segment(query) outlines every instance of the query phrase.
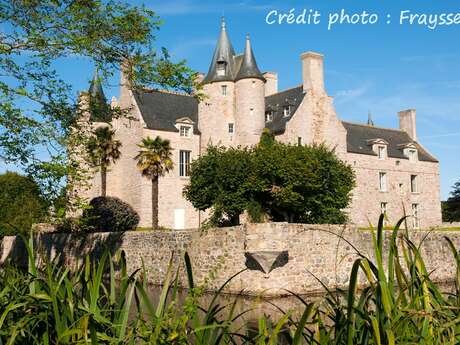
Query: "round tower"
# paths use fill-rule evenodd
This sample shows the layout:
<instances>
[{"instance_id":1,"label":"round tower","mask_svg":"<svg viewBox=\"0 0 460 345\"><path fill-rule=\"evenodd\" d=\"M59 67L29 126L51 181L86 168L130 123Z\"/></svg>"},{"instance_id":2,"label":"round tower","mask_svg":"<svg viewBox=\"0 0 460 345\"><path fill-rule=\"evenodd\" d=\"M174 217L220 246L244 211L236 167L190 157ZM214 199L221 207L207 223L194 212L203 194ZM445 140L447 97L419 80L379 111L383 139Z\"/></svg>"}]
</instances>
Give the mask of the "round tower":
<instances>
[{"instance_id":1,"label":"round tower","mask_svg":"<svg viewBox=\"0 0 460 345\"><path fill-rule=\"evenodd\" d=\"M201 133L201 145L203 152L209 144L218 145L230 146L235 144L234 134L235 126L235 119L234 115L235 103L235 88L236 64L235 53L226 31L226 25L223 17L222 19L220 36L216 46L211 64L208 72L202 82L205 99L199 105L199 129Z\"/></svg>"},{"instance_id":2,"label":"round tower","mask_svg":"<svg viewBox=\"0 0 460 345\"><path fill-rule=\"evenodd\" d=\"M265 126L265 80L257 65L251 46L249 35L246 38L245 51L241 63L241 65L235 79L235 127L236 141L237 145L247 146L254 145L258 143L263 130Z\"/></svg>"}]
</instances>

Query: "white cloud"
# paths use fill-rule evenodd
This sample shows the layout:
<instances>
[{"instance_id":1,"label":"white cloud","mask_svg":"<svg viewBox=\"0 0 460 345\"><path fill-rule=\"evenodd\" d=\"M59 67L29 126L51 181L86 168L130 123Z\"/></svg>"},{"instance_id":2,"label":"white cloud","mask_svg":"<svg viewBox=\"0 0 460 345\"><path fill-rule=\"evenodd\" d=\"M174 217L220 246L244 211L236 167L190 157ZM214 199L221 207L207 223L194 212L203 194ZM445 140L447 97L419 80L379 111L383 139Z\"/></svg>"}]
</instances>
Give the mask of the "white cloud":
<instances>
[{"instance_id":1,"label":"white cloud","mask_svg":"<svg viewBox=\"0 0 460 345\"><path fill-rule=\"evenodd\" d=\"M345 103L354 101L362 96L366 94L366 92L370 89L371 85L370 83L364 83L364 84L356 88L354 88L342 90L337 91L335 95L335 99L337 103Z\"/></svg>"}]
</instances>

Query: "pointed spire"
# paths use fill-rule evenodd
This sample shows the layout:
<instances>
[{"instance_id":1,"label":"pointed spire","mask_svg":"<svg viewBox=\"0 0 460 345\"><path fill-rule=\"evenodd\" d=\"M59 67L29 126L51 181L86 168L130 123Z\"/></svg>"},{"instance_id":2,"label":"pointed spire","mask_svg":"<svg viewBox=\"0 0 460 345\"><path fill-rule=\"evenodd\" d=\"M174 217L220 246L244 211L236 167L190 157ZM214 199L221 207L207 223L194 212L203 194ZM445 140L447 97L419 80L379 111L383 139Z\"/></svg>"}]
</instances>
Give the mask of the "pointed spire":
<instances>
[{"instance_id":1,"label":"pointed spire","mask_svg":"<svg viewBox=\"0 0 460 345\"><path fill-rule=\"evenodd\" d=\"M106 102L106 98L104 94L102 86L100 76L99 78L98 68L96 67L88 92L90 96L92 99L96 99L100 101Z\"/></svg>"},{"instance_id":2,"label":"pointed spire","mask_svg":"<svg viewBox=\"0 0 460 345\"><path fill-rule=\"evenodd\" d=\"M226 32L226 26L225 19L226 18L222 17L221 22L221 29L220 36L217 43L209 70L206 76L203 81L203 83L206 83L218 81L224 81L233 80L236 74L234 56L235 58L235 52Z\"/></svg>"},{"instance_id":3,"label":"pointed spire","mask_svg":"<svg viewBox=\"0 0 460 345\"><path fill-rule=\"evenodd\" d=\"M369 110L368 115L367 125L370 126L374 126L374 122L373 121L371 112Z\"/></svg>"},{"instance_id":4,"label":"pointed spire","mask_svg":"<svg viewBox=\"0 0 460 345\"><path fill-rule=\"evenodd\" d=\"M265 80L257 65L252 49L249 34L247 34L246 38L246 42L245 49L241 66L236 77L236 80L247 78L254 78L258 79Z\"/></svg>"}]
</instances>

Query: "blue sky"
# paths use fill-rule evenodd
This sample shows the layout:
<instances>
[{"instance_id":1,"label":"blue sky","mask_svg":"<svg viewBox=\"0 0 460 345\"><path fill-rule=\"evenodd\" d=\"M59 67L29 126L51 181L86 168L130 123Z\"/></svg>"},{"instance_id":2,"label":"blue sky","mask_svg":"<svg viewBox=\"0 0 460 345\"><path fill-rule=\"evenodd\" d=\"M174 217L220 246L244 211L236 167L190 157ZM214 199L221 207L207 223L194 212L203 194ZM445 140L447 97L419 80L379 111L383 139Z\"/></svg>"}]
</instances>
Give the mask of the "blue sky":
<instances>
[{"instance_id":1,"label":"blue sky","mask_svg":"<svg viewBox=\"0 0 460 345\"><path fill-rule=\"evenodd\" d=\"M207 71L219 31L220 16L225 15L230 38L237 52L243 50L245 34L250 33L255 55L261 70L278 72L280 90L301 84L300 53L311 50L325 54L325 82L328 93L333 97L338 116L345 121L366 122L368 110L372 113L376 125L386 127L398 127L397 111L409 108L417 109L418 140L441 161L442 198L446 198L454 182L460 179L459 157L460 141L460 50L459 42L460 25L440 26L433 30L421 25L399 24L400 11L408 10L412 13L433 14L460 12L460 4L453 0L434 1L420 0L393 1L371 0L269 1L218 1L176 0L163 1L153 0L144 3L164 20L155 46L168 48L175 59L186 59L190 67L203 73ZM287 12L293 8L298 15L304 8L318 10L321 14L321 22L317 25L267 25L265 16L272 10ZM58 67L64 77L72 83L76 90L86 89L93 70L91 61L75 58L61 63ZM349 14L365 11L378 14L380 20L374 25L337 25L328 31L327 24L328 14L343 9ZM115 78L106 89L107 96L118 95ZM391 15L391 22L387 25L387 15Z\"/></svg>"}]
</instances>

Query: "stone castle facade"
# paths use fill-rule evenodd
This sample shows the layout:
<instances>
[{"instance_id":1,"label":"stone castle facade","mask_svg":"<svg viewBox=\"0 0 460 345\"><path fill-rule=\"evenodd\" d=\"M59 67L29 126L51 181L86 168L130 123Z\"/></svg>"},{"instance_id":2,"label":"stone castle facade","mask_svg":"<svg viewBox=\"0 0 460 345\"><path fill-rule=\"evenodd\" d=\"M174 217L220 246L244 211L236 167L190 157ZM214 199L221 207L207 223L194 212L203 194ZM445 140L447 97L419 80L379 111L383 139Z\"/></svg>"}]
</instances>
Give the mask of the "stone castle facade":
<instances>
[{"instance_id":1,"label":"stone castle facade","mask_svg":"<svg viewBox=\"0 0 460 345\"><path fill-rule=\"evenodd\" d=\"M439 173L439 162L416 140L416 110L399 111L400 129L388 129L374 126L370 118L367 124L358 124L342 121L337 117L332 98L325 90L323 74L323 55L308 51L300 56L303 84L283 91L278 90L277 74L272 72L260 73L248 36L243 54L235 54L223 21L221 31L208 73L202 79L205 100L201 102L190 96L154 90L132 93L122 75L120 97L112 100L112 104L130 110L130 116L111 120L110 125L116 130L116 137L123 143L121 159L110 168L107 178L107 194L118 197L132 205L141 217L140 226L151 226L151 182L139 173L134 159L142 138L159 136L170 141L173 149L174 170L159 180L159 225L174 229L197 228L205 218L205 214L196 210L182 196L183 187L188 183L190 162L204 152L209 144L250 146L257 143L264 128L269 128L280 142L295 144L325 143L336 151L339 158L349 163L355 171L357 183L348 212L352 223L365 227L376 220L383 210L387 213L389 223L394 223L405 213L413 216L408 222L410 228L426 228L441 224ZM88 199L100 195L100 180L96 172L91 188L81 194ZM89 93L103 93L95 78Z\"/></svg>"}]
</instances>

